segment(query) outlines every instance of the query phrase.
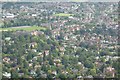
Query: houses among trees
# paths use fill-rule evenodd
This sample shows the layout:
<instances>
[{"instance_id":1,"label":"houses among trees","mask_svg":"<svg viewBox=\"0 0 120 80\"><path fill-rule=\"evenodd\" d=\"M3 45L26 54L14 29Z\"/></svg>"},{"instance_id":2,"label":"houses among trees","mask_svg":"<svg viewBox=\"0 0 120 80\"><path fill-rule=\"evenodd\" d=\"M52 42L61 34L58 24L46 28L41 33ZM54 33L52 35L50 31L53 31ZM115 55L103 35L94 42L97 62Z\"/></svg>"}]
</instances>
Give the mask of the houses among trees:
<instances>
[{"instance_id":1,"label":"houses among trees","mask_svg":"<svg viewBox=\"0 0 120 80\"><path fill-rule=\"evenodd\" d=\"M3 78L62 78L94 78L98 77L107 78L111 78L120 77L119 63L118 50L119 46L117 42L118 37L117 30L118 32L117 15L117 11L118 3L83 3L71 2L69 3L65 2L45 3L47 2L35 3L27 3L5 3L3 9L3 16L2 20L4 25L2 25L2 38L1 42L2 42L3 69L2 74L3 72ZM46 29L28 30L11 30L11 28L18 28L15 26L35 26L44 28ZM3 30L6 29L6 31Z\"/></svg>"}]
</instances>

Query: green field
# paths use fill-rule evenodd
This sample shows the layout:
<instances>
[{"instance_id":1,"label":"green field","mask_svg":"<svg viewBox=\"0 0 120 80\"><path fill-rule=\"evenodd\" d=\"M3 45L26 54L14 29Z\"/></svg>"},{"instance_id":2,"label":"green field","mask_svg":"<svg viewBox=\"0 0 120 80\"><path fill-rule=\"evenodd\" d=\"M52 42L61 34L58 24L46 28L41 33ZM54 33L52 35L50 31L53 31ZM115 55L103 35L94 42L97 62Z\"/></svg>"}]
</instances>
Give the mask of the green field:
<instances>
[{"instance_id":1,"label":"green field","mask_svg":"<svg viewBox=\"0 0 120 80\"><path fill-rule=\"evenodd\" d=\"M23 30L27 31L40 30L46 30L46 28L42 27L34 26L30 26L32 27L20 27L8 28L0 28L0 31L12 31Z\"/></svg>"},{"instance_id":2,"label":"green field","mask_svg":"<svg viewBox=\"0 0 120 80\"><path fill-rule=\"evenodd\" d=\"M55 14L55 16L65 16L70 17L68 16L73 16L75 14L71 14L63 13L58 13L60 14Z\"/></svg>"},{"instance_id":3,"label":"green field","mask_svg":"<svg viewBox=\"0 0 120 80\"><path fill-rule=\"evenodd\" d=\"M71 0L71 2L82 2L82 0ZM86 1L87 1L88 0L86 0ZM83 2L84 2L84 1L83 0Z\"/></svg>"}]
</instances>

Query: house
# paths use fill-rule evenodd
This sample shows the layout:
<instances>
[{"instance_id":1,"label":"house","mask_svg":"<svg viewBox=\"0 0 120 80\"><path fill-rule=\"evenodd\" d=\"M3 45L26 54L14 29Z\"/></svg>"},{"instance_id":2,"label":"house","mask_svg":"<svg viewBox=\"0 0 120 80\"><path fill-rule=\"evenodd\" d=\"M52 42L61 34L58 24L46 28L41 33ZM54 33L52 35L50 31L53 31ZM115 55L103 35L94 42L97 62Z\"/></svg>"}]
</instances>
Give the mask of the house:
<instances>
[{"instance_id":1,"label":"house","mask_svg":"<svg viewBox=\"0 0 120 80\"><path fill-rule=\"evenodd\" d=\"M76 74L77 72L78 74L78 69L72 69L72 72Z\"/></svg>"},{"instance_id":2,"label":"house","mask_svg":"<svg viewBox=\"0 0 120 80\"><path fill-rule=\"evenodd\" d=\"M29 63L29 67L32 67L33 65L33 63Z\"/></svg>"},{"instance_id":3,"label":"house","mask_svg":"<svg viewBox=\"0 0 120 80\"><path fill-rule=\"evenodd\" d=\"M31 70L30 73L31 75L36 76L37 75L35 71L33 70Z\"/></svg>"},{"instance_id":4,"label":"house","mask_svg":"<svg viewBox=\"0 0 120 80\"><path fill-rule=\"evenodd\" d=\"M99 61L95 61L95 66L99 68L103 65L103 63Z\"/></svg>"},{"instance_id":5,"label":"house","mask_svg":"<svg viewBox=\"0 0 120 80\"><path fill-rule=\"evenodd\" d=\"M35 48L37 45L37 43L35 42L33 42L29 44L29 47Z\"/></svg>"},{"instance_id":6,"label":"house","mask_svg":"<svg viewBox=\"0 0 120 80\"><path fill-rule=\"evenodd\" d=\"M3 62L9 63L10 62L10 58L8 57L4 57L3 60Z\"/></svg>"},{"instance_id":7,"label":"house","mask_svg":"<svg viewBox=\"0 0 120 80\"><path fill-rule=\"evenodd\" d=\"M40 31L33 31L32 30L31 35L35 35L36 36L44 34L44 32Z\"/></svg>"},{"instance_id":8,"label":"house","mask_svg":"<svg viewBox=\"0 0 120 80\"><path fill-rule=\"evenodd\" d=\"M39 58L36 56L32 58L34 59L32 60L37 60Z\"/></svg>"},{"instance_id":9,"label":"house","mask_svg":"<svg viewBox=\"0 0 120 80\"><path fill-rule=\"evenodd\" d=\"M65 35L64 38L65 40L69 40L69 39L68 35Z\"/></svg>"},{"instance_id":10,"label":"house","mask_svg":"<svg viewBox=\"0 0 120 80\"><path fill-rule=\"evenodd\" d=\"M49 50L46 50L44 51L46 56L49 55Z\"/></svg>"},{"instance_id":11,"label":"house","mask_svg":"<svg viewBox=\"0 0 120 80\"><path fill-rule=\"evenodd\" d=\"M55 65L58 67L61 67L63 65L59 63Z\"/></svg>"},{"instance_id":12,"label":"house","mask_svg":"<svg viewBox=\"0 0 120 80\"><path fill-rule=\"evenodd\" d=\"M14 14L8 13L7 14L5 17L8 18L14 18L16 16Z\"/></svg>"},{"instance_id":13,"label":"house","mask_svg":"<svg viewBox=\"0 0 120 80\"><path fill-rule=\"evenodd\" d=\"M80 80L84 78L82 76L78 76L77 79L81 79Z\"/></svg>"},{"instance_id":14,"label":"house","mask_svg":"<svg viewBox=\"0 0 120 80\"><path fill-rule=\"evenodd\" d=\"M6 37L5 40L8 41L12 38L10 37Z\"/></svg>"},{"instance_id":15,"label":"house","mask_svg":"<svg viewBox=\"0 0 120 80\"><path fill-rule=\"evenodd\" d=\"M36 55L42 57L43 57L43 53L41 52L40 52Z\"/></svg>"},{"instance_id":16,"label":"house","mask_svg":"<svg viewBox=\"0 0 120 80\"><path fill-rule=\"evenodd\" d=\"M85 80L93 80L93 76L91 75L89 75L85 77Z\"/></svg>"},{"instance_id":17,"label":"house","mask_svg":"<svg viewBox=\"0 0 120 80\"><path fill-rule=\"evenodd\" d=\"M62 69L62 74L68 74L68 72L63 70Z\"/></svg>"},{"instance_id":18,"label":"house","mask_svg":"<svg viewBox=\"0 0 120 80\"><path fill-rule=\"evenodd\" d=\"M51 73L55 75L57 75L57 71L52 71Z\"/></svg>"},{"instance_id":19,"label":"house","mask_svg":"<svg viewBox=\"0 0 120 80\"><path fill-rule=\"evenodd\" d=\"M56 65L62 61L59 59L54 59L54 65Z\"/></svg>"},{"instance_id":20,"label":"house","mask_svg":"<svg viewBox=\"0 0 120 80\"><path fill-rule=\"evenodd\" d=\"M81 65L83 63L79 62L78 61L78 65Z\"/></svg>"},{"instance_id":21,"label":"house","mask_svg":"<svg viewBox=\"0 0 120 80\"><path fill-rule=\"evenodd\" d=\"M60 52L61 56L65 55L64 54L64 52Z\"/></svg>"},{"instance_id":22,"label":"house","mask_svg":"<svg viewBox=\"0 0 120 80\"><path fill-rule=\"evenodd\" d=\"M65 50L65 48L63 47L59 47L59 50L62 52L66 51Z\"/></svg>"},{"instance_id":23,"label":"house","mask_svg":"<svg viewBox=\"0 0 120 80\"><path fill-rule=\"evenodd\" d=\"M36 69L42 67L39 65L35 65L34 68Z\"/></svg>"},{"instance_id":24,"label":"house","mask_svg":"<svg viewBox=\"0 0 120 80\"><path fill-rule=\"evenodd\" d=\"M6 72L2 74L4 75L2 76L5 76L7 78L11 78L11 73Z\"/></svg>"},{"instance_id":25,"label":"house","mask_svg":"<svg viewBox=\"0 0 120 80\"><path fill-rule=\"evenodd\" d=\"M59 59L54 59L54 62L61 62L61 60Z\"/></svg>"},{"instance_id":26,"label":"house","mask_svg":"<svg viewBox=\"0 0 120 80\"><path fill-rule=\"evenodd\" d=\"M43 73L42 75L41 73L41 78L47 78L47 74Z\"/></svg>"},{"instance_id":27,"label":"house","mask_svg":"<svg viewBox=\"0 0 120 80\"><path fill-rule=\"evenodd\" d=\"M32 49L32 52L37 52L37 50L36 49Z\"/></svg>"},{"instance_id":28,"label":"house","mask_svg":"<svg viewBox=\"0 0 120 80\"><path fill-rule=\"evenodd\" d=\"M36 14L32 14L32 17L36 17L38 15Z\"/></svg>"},{"instance_id":29,"label":"house","mask_svg":"<svg viewBox=\"0 0 120 80\"><path fill-rule=\"evenodd\" d=\"M109 66L110 67L108 67L104 69L104 73L106 76L107 77L115 77L115 71L116 73L115 69Z\"/></svg>"},{"instance_id":30,"label":"house","mask_svg":"<svg viewBox=\"0 0 120 80\"><path fill-rule=\"evenodd\" d=\"M25 75L24 74L24 73L21 69L18 73L18 74L20 77Z\"/></svg>"}]
</instances>

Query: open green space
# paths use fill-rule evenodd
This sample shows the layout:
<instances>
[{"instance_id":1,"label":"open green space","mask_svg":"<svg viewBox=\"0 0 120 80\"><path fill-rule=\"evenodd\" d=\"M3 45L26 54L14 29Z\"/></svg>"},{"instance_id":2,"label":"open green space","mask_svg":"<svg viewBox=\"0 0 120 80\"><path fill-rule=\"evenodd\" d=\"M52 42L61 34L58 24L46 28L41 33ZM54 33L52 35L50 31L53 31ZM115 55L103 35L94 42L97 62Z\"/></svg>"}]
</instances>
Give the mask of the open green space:
<instances>
[{"instance_id":1,"label":"open green space","mask_svg":"<svg viewBox=\"0 0 120 80\"><path fill-rule=\"evenodd\" d=\"M31 26L29 27L18 27L6 28L0 28L0 31L12 31L23 30L27 31L40 30L46 30L46 28L44 27L35 26Z\"/></svg>"},{"instance_id":2,"label":"open green space","mask_svg":"<svg viewBox=\"0 0 120 80\"><path fill-rule=\"evenodd\" d=\"M73 2L82 2L82 0L70 0Z\"/></svg>"},{"instance_id":3,"label":"open green space","mask_svg":"<svg viewBox=\"0 0 120 80\"><path fill-rule=\"evenodd\" d=\"M55 16L66 16L67 17L75 15L73 14L62 13L58 13L60 14L55 14Z\"/></svg>"}]
</instances>

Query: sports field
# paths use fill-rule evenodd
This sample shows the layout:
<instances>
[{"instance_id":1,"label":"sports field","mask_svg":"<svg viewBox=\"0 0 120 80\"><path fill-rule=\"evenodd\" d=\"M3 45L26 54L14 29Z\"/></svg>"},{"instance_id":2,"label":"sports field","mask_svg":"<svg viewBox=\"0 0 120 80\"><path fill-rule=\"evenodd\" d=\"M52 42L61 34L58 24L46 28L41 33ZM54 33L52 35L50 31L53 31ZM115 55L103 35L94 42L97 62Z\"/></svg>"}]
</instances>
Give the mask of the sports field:
<instances>
[{"instance_id":1,"label":"sports field","mask_svg":"<svg viewBox=\"0 0 120 80\"><path fill-rule=\"evenodd\" d=\"M0 31L12 31L23 30L27 31L40 30L45 30L47 29L43 27L33 26L19 26L21 27L17 27L5 28L0 28Z\"/></svg>"},{"instance_id":2,"label":"sports field","mask_svg":"<svg viewBox=\"0 0 120 80\"><path fill-rule=\"evenodd\" d=\"M62 13L58 13L60 14L55 14L55 16L66 16L67 17L75 15L73 14Z\"/></svg>"}]
</instances>

